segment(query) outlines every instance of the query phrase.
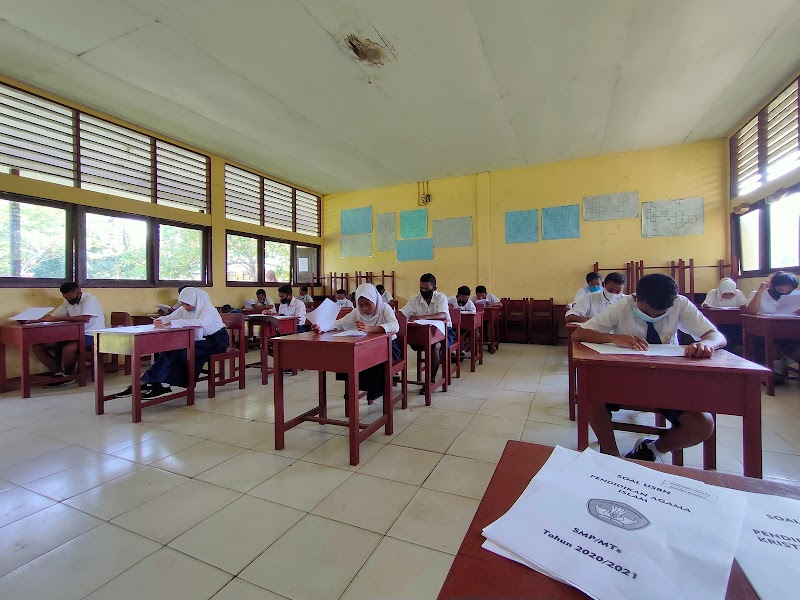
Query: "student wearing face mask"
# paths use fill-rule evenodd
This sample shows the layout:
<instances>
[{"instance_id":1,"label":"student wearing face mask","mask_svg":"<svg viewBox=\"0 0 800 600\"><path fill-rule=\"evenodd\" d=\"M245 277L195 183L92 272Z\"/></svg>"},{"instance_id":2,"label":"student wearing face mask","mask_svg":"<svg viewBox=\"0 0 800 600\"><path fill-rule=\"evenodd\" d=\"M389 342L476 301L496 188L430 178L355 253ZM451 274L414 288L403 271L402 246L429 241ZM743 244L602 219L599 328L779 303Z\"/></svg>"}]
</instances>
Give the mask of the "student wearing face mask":
<instances>
[{"instance_id":1,"label":"student wearing face mask","mask_svg":"<svg viewBox=\"0 0 800 600\"><path fill-rule=\"evenodd\" d=\"M306 305L298 299L293 297L293 291L291 285L285 284L278 287L278 294L280 299L280 303L278 311L278 315L289 316L294 316L298 317L297 333L303 333L308 331L306 323Z\"/></svg>"},{"instance_id":2,"label":"student wearing face mask","mask_svg":"<svg viewBox=\"0 0 800 600\"><path fill-rule=\"evenodd\" d=\"M459 309L461 313L472 314L476 314L477 310L475 305L470 298L471 291L469 287L465 286L459 286L456 296L448 298L448 303L450 307L457 308Z\"/></svg>"},{"instance_id":3,"label":"student wearing face mask","mask_svg":"<svg viewBox=\"0 0 800 600\"><path fill-rule=\"evenodd\" d=\"M587 285L579 289L576 294L571 305L569 305L570 308L579 302L582 298L591 293L599 291L603 288L601 284L602 278L599 272L592 272L587 274L585 278Z\"/></svg>"},{"instance_id":4,"label":"student wearing face mask","mask_svg":"<svg viewBox=\"0 0 800 600\"><path fill-rule=\"evenodd\" d=\"M650 344L678 344L677 335L678 329L701 340L686 346L685 356L699 359L711 357L715 349L725 348L727 342L711 322L684 296L678 295L678 286L672 277L660 274L650 274L639 280L636 293L620 300L599 315L584 323L572 333L572 340L599 343L609 343L637 350L647 350ZM708 439L713 432L714 422L708 413L665 409L660 411L673 426L657 440L640 438L626 458L655 461L657 456L674 450L691 447ZM619 409L619 405L594 406L589 419L603 452L608 454L619 455L611 421L611 411ZM635 396L628 401L635 403Z\"/></svg>"},{"instance_id":5,"label":"student wearing face mask","mask_svg":"<svg viewBox=\"0 0 800 600\"><path fill-rule=\"evenodd\" d=\"M567 311L565 318L566 322L575 322L577 323L589 321L591 318L600 314L617 301L624 297L623 293L626 283L626 276L618 272L612 272L605 277L604 288L585 295Z\"/></svg>"},{"instance_id":6,"label":"student wearing face mask","mask_svg":"<svg viewBox=\"0 0 800 600\"><path fill-rule=\"evenodd\" d=\"M738 289L735 281L726 277L720 280L717 288L710 290L702 304L703 307L718 308L737 308L743 305L747 304L747 300L742 292Z\"/></svg>"},{"instance_id":7,"label":"student wearing face mask","mask_svg":"<svg viewBox=\"0 0 800 600\"><path fill-rule=\"evenodd\" d=\"M39 320L43 322L68 321L85 323L85 337L83 341L86 350L91 351L93 346L93 337L92 332L105 328L105 323L103 310L97 298L88 292L83 292L76 282L64 282L59 289L64 299L62 304L48 315ZM72 375L79 357L79 340L58 342L47 344L38 344L33 346L33 351L36 357L45 365L53 376L62 377ZM49 384L44 387L53 388L68 385L72 380L66 380Z\"/></svg>"},{"instance_id":8,"label":"student wearing face mask","mask_svg":"<svg viewBox=\"0 0 800 600\"><path fill-rule=\"evenodd\" d=\"M346 290L340 288L337 292L337 297L336 304L341 308L354 308L354 305L350 298L348 298Z\"/></svg>"}]
</instances>

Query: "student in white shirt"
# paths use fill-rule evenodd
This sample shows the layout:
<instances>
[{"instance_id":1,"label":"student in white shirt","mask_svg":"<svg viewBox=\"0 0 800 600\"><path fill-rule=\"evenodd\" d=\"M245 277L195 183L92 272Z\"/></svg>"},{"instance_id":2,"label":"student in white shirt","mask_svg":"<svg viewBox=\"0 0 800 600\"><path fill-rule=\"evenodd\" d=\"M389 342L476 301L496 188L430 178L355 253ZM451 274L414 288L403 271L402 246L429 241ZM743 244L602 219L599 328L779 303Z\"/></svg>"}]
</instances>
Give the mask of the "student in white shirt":
<instances>
[{"instance_id":1,"label":"student in white shirt","mask_svg":"<svg viewBox=\"0 0 800 600\"><path fill-rule=\"evenodd\" d=\"M477 310L475 305L470 298L470 288L466 286L460 286L455 296L448 298L448 303L450 307L457 308L459 309L461 313L472 314L476 314Z\"/></svg>"},{"instance_id":2,"label":"student in white shirt","mask_svg":"<svg viewBox=\"0 0 800 600\"><path fill-rule=\"evenodd\" d=\"M576 304L585 296L591 293L599 291L603 288L601 284L602 278L599 272L590 272L585 276L586 285L578 290L570 307Z\"/></svg>"},{"instance_id":3,"label":"student in white shirt","mask_svg":"<svg viewBox=\"0 0 800 600\"><path fill-rule=\"evenodd\" d=\"M584 296L567 311L565 318L565 322L585 322L600 314L613 304L625 296L623 294L626 282L626 276L618 272L612 272L606 276L603 289Z\"/></svg>"},{"instance_id":4,"label":"student in white shirt","mask_svg":"<svg viewBox=\"0 0 800 600\"><path fill-rule=\"evenodd\" d=\"M399 325L393 309L383 301L375 286L369 283L363 283L355 290L356 302L356 308L342 318L335 321L332 330L359 330L368 333L387 333L396 334L399 330ZM359 377L359 389L367 392L367 400L371 401L384 395L384 365L380 364L360 372ZM394 334L392 340L392 358L395 362L401 357L402 351ZM336 379L347 382L347 374L337 372ZM310 328L316 333L323 333L317 325L313 324ZM348 394L345 389L345 400Z\"/></svg>"},{"instance_id":5,"label":"student in white shirt","mask_svg":"<svg viewBox=\"0 0 800 600\"><path fill-rule=\"evenodd\" d=\"M443 293L436 291L436 279L432 273L426 273L421 276L419 286L419 294L411 298L400 311L411 321L422 320L439 320L445 322L447 349L456 340L456 333L452 328L452 322L450 318L447 298ZM431 382L436 379L442 352L441 342L436 342L430 352ZM424 386L420 390L420 395L425 393ZM413 350L421 349L412 345Z\"/></svg>"},{"instance_id":6,"label":"student in white shirt","mask_svg":"<svg viewBox=\"0 0 800 600\"><path fill-rule=\"evenodd\" d=\"M338 289L337 292L337 297L336 304L341 308L354 308L353 304L347 296L347 292L343 289Z\"/></svg>"},{"instance_id":7,"label":"student in white shirt","mask_svg":"<svg viewBox=\"0 0 800 600\"><path fill-rule=\"evenodd\" d=\"M382 301L388 304L394 300L393 296L385 288L381 283L375 286L377 291L382 296Z\"/></svg>"},{"instance_id":8,"label":"student in white shirt","mask_svg":"<svg viewBox=\"0 0 800 600\"><path fill-rule=\"evenodd\" d=\"M715 349L725 348L726 340L686 297L678 295L678 286L672 277L660 274L650 274L639 280L636 293L621 300L574 331L571 340L599 343L609 343L637 350L647 350L650 344L677 344L677 330L679 329L701 340L686 346L685 356L695 358L707 358L712 356ZM714 424L712 417L707 413L661 409L661 413L672 423L672 427L656 440L640 438L626 457L655 461L657 456L675 450L693 446L708 439L713 432ZM603 452L615 455L619 454L612 427L610 412L619 408L618 404L595 405L589 418ZM635 397L630 397L629 402L635 405ZM638 393L646 394L648 390L639 390Z\"/></svg>"},{"instance_id":9,"label":"student in white shirt","mask_svg":"<svg viewBox=\"0 0 800 600\"><path fill-rule=\"evenodd\" d=\"M65 377L73 374L79 357L79 343L83 343L86 350L92 351L94 337L90 333L105 328L105 323L103 310L97 298L88 292L83 292L76 282L64 282L59 289L64 299L63 303L48 315L39 320L43 322L68 321L85 323L84 331L85 335L84 340L65 341L45 344L37 344L33 346L33 351L36 357L43 363L54 376ZM45 387L60 387L71 383L72 379L68 379L46 385Z\"/></svg>"},{"instance_id":10,"label":"student in white shirt","mask_svg":"<svg viewBox=\"0 0 800 600\"><path fill-rule=\"evenodd\" d=\"M298 316L298 320L297 333L303 333L309 330L306 325L306 309L305 304L298 299L293 297L292 293L293 291L291 285L285 284L278 287L278 293L280 300L280 305L278 311L279 315L292 316Z\"/></svg>"},{"instance_id":11,"label":"student in white shirt","mask_svg":"<svg viewBox=\"0 0 800 600\"><path fill-rule=\"evenodd\" d=\"M272 299L268 297L264 289L258 289L256 292L256 301L252 308L264 308L267 310L274 310L275 307Z\"/></svg>"},{"instance_id":12,"label":"student in white shirt","mask_svg":"<svg viewBox=\"0 0 800 600\"><path fill-rule=\"evenodd\" d=\"M735 281L727 277L720 280L717 288L710 290L702 304L703 307L719 308L739 307L748 303L743 293L738 289Z\"/></svg>"},{"instance_id":13,"label":"student in white shirt","mask_svg":"<svg viewBox=\"0 0 800 600\"><path fill-rule=\"evenodd\" d=\"M474 303L477 301L485 301L489 305L502 305L501 300L493 294L487 292L487 287L481 285L477 286L476 285L475 294L471 299Z\"/></svg>"},{"instance_id":14,"label":"student in white shirt","mask_svg":"<svg viewBox=\"0 0 800 600\"><path fill-rule=\"evenodd\" d=\"M302 286L300 289L300 294L297 299L306 304L313 303L313 296L309 295L307 286Z\"/></svg>"},{"instance_id":15,"label":"student in white shirt","mask_svg":"<svg viewBox=\"0 0 800 600\"><path fill-rule=\"evenodd\" d=\"M202 369L212 355L225 351L229 343L229 336L219 313L205 291L187 286L178 297L182 307L169 315L160 317L153 322L155 329L167 329L173 326L178 327L190 325L203 327L195 332L197 337L194 346L195 350L194 367L195 379L199 377ZM144 384L142 394L143 399L154 398L172 392L171 385L188 388L187 350L181 349L161 352L153 364L142 376L141 380ZM115 396L119 398L131 396L131 386Z\"/></svg>"}]
</instances>

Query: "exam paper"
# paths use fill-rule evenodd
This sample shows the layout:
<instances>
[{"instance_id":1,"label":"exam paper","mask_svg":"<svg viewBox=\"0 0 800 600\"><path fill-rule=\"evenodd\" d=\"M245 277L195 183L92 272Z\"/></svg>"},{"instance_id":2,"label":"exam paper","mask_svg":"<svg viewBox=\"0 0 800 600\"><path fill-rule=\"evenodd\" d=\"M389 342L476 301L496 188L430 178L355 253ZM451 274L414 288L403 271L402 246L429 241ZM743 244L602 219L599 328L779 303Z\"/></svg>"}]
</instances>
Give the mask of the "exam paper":
<instances>
[{"instance_id":1,"label":"exam paper","mask_svg":"<svg viewBox=\"0 0 800 600\"><path fill-rule=\"evenodd\" d=\"M367 335L366 331L354 330L346 330L332 335L335 337L362 337Z\"/></svg>"},{"instance_id":2,"label":"exam paper","mask_svg":"<svg viewBox=\"0 0 800 600\"><path fill-rule=\"evenodd\" d=\"M22 321L34 321L40 319L54 309L51 307L36 307L34 308L30 308L10 318L11 320Z\"/></svg>"},{"instance_id":3,"label":"exam paper","mask_svg":"<svg viewBox=\"0 0 800 600\"><path fill-rule=\"evenodd\" d=\"M780 297L777 302L776 308L773 314L775 315L792 316L796 316L795 311L800 310L800 293L791 293Z\"/></svg>"},{"instance_id":4,"label":"exam paper","mask_svg":"<svg viewBox=\"0 0 800 600\"><path fill-rule=\"evenodd\" d=\"M636 350L620 347L613 344L607 344L580 342L585 346L601 354L633 355L656 356L685 356L685 346L666 344L656 344L650 345L649 349L645 351Z\"/></svg>"},{"instance_id":5,"label":"exam paper","mask_svg":"<svg viewBox=\"0 0 800 600\"><path fill-rule=\"evenodd\" d=\"M317 325L322 332L329 331L334 329L334 323L341 308L327 297L318 307L306 314L306 319L312 323Z\"/></svg>"},{"instance_id":6,"label":"exam paper","mask_svg":"<svg viewBox=\"0 0 800 600\"><path fill-rule=\"evenodd\" d=\"M412 324L427 325L432 325L439 329L442 333L446 335L445 322L437 320L418 319L410 323Z\"/></svg>"}]
</instances>

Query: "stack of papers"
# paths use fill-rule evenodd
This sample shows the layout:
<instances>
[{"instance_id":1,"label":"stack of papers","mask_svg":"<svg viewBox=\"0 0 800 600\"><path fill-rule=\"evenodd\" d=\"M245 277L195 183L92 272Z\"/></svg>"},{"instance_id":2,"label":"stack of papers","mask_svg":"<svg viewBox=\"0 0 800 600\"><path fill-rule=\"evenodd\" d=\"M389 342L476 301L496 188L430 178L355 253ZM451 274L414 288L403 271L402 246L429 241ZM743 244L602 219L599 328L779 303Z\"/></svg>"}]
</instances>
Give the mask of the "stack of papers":
<instances>
[{"instance_id":1,"label":"stack of papers","mask_svg":"<svg viewBox=\"0 0 800 600\"><path fill-rule=\"evenodd\" d=\"M334 323L337 319L340 307L327 297L318 307L306 314L306 320L318 326L320 331L329 331L334 329Z\"/></svg>"},{"instance_id":2,"label":"stack of papers","mask_svg":"<svg viewBox=\"0 0 800 600\"><path fill-rule=\"evenodd\" d=\"M431 325L439 329L442 333L446 335L445 323L443 321L435 320L422 319L418 319L408 324L425 325Z\"/></svg>"},{"instance_id":3,"label":"stack of papers","mask_svg":"<svg viewBox=\"0 0 800 600\"><path fill-rule=\"evenodd\" d=\"M621 347L610 343L598 343L580 342L585 346L601 354L616 354L633 355L656 356L684 356L685 352L686 346L667 344L654 344L649 346L649 349L644 351Z\"/></svg>"},{"instance_id":4,"label":"stack of papers","mask_svg":"<svg viewBox=\"0 0 800 600\"><path fill-rule=\"evenodd\" d=\"M485 548L581 590L589 596L600 600L700 598L725 599L729 576L747 507L747 499L737 492L708 485L686 478L670 475L589 450L579 453L561 448L557 448L518 500L505 515L484 529Z\"/></svg>"},{"instance_id":5,"label":"stack of papers","mask_svg":"<svg viewBox=\"0 0 800 600\"><path fill-rule=\"evenodd\" d=\"M776 305L776 308L773 314L775 315L788 316L796 316L798 311L800 311L800 293L793 293L784 295L779 298Z\"/></svg>"},{"instance_id":6,"label":"stack of papers","mask_svg":"<svg viewBox=\"0 0 800 600\"><path fill-rule=\"evenodd\" d=\"M22 322L25 321L35 321L40 319L54 309L51 307L37 307L35 308L30 308L14 316L10 317L10 319Z\"/></svg>"}]
</instances>

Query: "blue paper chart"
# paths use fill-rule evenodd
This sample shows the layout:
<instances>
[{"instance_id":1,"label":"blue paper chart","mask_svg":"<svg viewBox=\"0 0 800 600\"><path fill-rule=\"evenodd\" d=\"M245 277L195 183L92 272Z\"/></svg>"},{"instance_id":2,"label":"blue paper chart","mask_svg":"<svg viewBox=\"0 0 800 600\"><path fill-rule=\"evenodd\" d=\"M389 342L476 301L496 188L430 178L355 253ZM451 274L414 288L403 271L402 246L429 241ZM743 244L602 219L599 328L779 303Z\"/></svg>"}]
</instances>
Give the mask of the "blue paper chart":
<instances>
[{"instance_id":1,"label":"blue paper chart","mask_svg":"<svg viewBox=\"0 0 800 600\"><path fill-rule=\"evenodd\" d=\"M538 213L538 209L532 210L505 212L505 244L538 242L539 234Z\"/></svg>"},{"instance_id":2,"label":"blue paper chart","mask_svg":"<svg viewBox=\"0 0 800 600\"><path fill-rule=\"evenodd\" d=\"M580 238L580 215L579 204L571 205L552 207L542 209L542 240L548 240Z\"/></svg>"},{"instance_id":3,"label":"blue paper chart","mask_svg":"<svg viewBox=\"0 0 800 600\"><path fill-rule=\"evenodd\" d=\"M401 211L400 216L401 233L400 237L403 239L426 238L428 235L428 213L427 209L417 209L419 210Z\"/></svg>"},{"instance_id":4,"label":"blue paper chart","mask_svg":"<svg viewBox=\"0 0 800 600\"><path fill-rule=\"evenodd\" d=\"M425 260L433 260L433 238L424 238L426 239L400 240L397 241L397 260L401 262Z\"/></svg>"},{"instance_id":5,"label":"blue paper chart","mask_svg":"<svg viewBox=\"0 0 800 600\"><path fill-rule=\"evenodd\" d=\"M350 235L372 233L372 207L355 208L341 211L341 235Z\"/></svg>"}]
</instances>

